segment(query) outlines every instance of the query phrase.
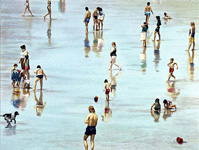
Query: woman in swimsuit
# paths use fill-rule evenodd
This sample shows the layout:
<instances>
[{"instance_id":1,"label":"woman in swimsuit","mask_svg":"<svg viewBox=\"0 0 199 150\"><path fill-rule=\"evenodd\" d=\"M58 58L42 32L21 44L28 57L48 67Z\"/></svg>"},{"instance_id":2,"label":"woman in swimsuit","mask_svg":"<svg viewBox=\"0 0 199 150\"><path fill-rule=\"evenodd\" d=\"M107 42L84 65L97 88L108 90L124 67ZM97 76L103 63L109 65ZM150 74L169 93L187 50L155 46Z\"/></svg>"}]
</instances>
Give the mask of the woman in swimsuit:
<instances>
[{"instance_id":1,"label":"woman in swimsuit","mask_svg":"<svg viewBox=\"0 0 199 150\"><path fill-rule=\"evenodd\" d=\"M93 30L95 30L95 23L96 25L96 31L98 27L98 7L94 10L93 15Z\"/></svg>"},{"instance_id":2,"label":"woman in swimsuit","mask_svg":"<svg viewBox=\"0 0 199 150\"><path fill-rule=\"evenodd\" d=\"M27 46L23 45L20 47L22 51L20 61L19 59L19 63L21 63L21 69L24 70L25 70L25 56L29 55L28 54L28 51L26 51L26 47Z\"/></svg>"},{"instance_id":3,"label":"woman in swimsuit","mask_svg":"<svg viewBox=\"0 0 199 150\"><path fill-rule=\"evenodd\" d=\"M143 41L143 47L146 47L147 31L148 29L148 25L145 21L143 25L141 25L142 29L141 36L140 40Z\"/></svg>"},{"instance_id":4,"label":"woman in swimsuit","mask_svg":"<svg viewBox=\"0 0 199 150\"><path fill-rule=\"evenodd\" d=\"M191 29L189 31L189 42L188 51L189 51L192 44L193 42L193 47L192 51L194 51L195 45L195 24L196 23L192 22L189 24L191 25Z\"/></svg>"},{"instance_id":5,"label":"woman in swimsuit","mask_svg":"<svg viewBox=\"0 0 199 150\"><path fill-rule=\"evenodd\" d=\"M45 76L46 81L47 79L47 77L43 70L42 70L40 65L38 65L36 70L33 72L36 73L36 79L35 79L33 91L37 90L36 89L37 82L40 81L40 90L42 90L43 84L43 76Z\"/></svg>"},{"instance_id":6,"label":"woman in swimsuit","mask_svg":"<svg viewBox=\"0 0 199 150\"><path fill-rule=\"evenodd\" d=\"M154 39L151 41L155 41L156 37L156 33L158 33L159 38L160 39L156 41L160 41L161 40L160 31L159 32L161 24L160 16L156 16L157 21L157 25L154 33Z\"/></svg>"},{"instance_id":7,"label":"woman in swimsuit","mask_svg":"<svg viewBox=\"0 0 199 150\"><path fill-rule=\"evenodd\" d=\"M157 99L159 98L155 99L155 103L153 103L152 107L151 105L151 110L157 111L161 111L161 106L159 102L159 99Z\"/></svg>"},{"instance_id":8,"label":"woman in swimsuit","mask_svg":"<svg viewBox=\"0 0 199 150\"><path fill-rule=\"evenodd\" d=\"M110 64L110 69L108 70L112 70L112 66L113 64L119 68L119 70L121 70L121 66L120 68L119 64L116 63L116 56L117 58L116 51L117 51L116 44L115 42L112 42L112 49L110 51L110 57L111 55Z\"/></svg>"},{"instance_id":9,"label":"woman in swimsuit","mask_svg":"<svg viewBox=\"0 0 199 150\"><path fill-rule=\"evenodd\" d=\"M30 11L29 0L26 0L26 3L23 4L26 5L24 12L21 16L25 16L25 15L27 8L30 13L33 18L33 15L31 9Z\"/></svg>"},{"instance_id":10,"label":"woman in swimsuit","mask_svg":"<svg viewBox=\"0 0 199 150\"><path fill-rule=\"evenodd\" d=\"M147 6L145 8L145 12L144 13L146 17L146 23L148 24L149 19L150 15L150 13L151 11L153 15L154 14L150 5L150 2L147 2Z\"/></svg>"},{"instance_id":11,"label":"woman in swimsuit","mask_svg":"<svg viewBox=\"0 0 199 150\"><path fill-rule=\"evenodd\" d=\"M48 0L47 5L48 3L47 8L48 12L44 17L44 21L46 17L48 14L50 17L50 21L51 19L51 0Z\"/></svg>"},{"instance_id":12,"label":"woman in swimsuit","mask_svg":"<svg viewBox=\"0 0 199 150\"><path fill-rule=\"evenodd\" d=\"M171 75L174 79L175 81L176 78L173 74L175 65L176 65L176 69L178 69L178 64L174 62L174 59L172 58L171 57L170 62L167 66L169 67L169 75L168 80L169 82Z\"/></svg>"}]
</instances>

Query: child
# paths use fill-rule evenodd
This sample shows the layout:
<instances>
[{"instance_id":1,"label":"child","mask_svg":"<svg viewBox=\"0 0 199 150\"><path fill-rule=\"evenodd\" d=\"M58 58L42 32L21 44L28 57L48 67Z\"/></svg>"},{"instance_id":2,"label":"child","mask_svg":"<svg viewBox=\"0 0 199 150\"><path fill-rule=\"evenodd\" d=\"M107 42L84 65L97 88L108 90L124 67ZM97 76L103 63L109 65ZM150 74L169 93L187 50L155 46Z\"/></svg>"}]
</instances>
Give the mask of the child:
<instances>
[{"instance_id":1,"label":"child","mask_svg":"<svg viewBox=\"0 0 199 150\"><path fill-rule=\"evenodd\" d=\"M167 101L166 99L162 102L164 103L164 107L167 109L172 109L173 108L177 109L176 105L173 105L171 101Z\"/></svg>"},{"instance_id":2,"label":"child","mask_svg":"<svg viewBox=\"0 0 199 150\"><path fill-rule=\"evenodd\" d=\"M164 11L164 15L163 19L173 19L165 12Z\"/></svg>"},{"instance_id":3,"label":"child","mask_svg":"<svg viewBox=\"0 0 199 150\"><path fill-rule=\"evenodd\" d=\"M159 102L159 99L157 97L155 100L155 104L154 102L152 106L151 105L151 110L160 111L161 111L161 106Z\"/></svg>"},{"instance_id":4,"label":"child","mask_svg":"<svg viewBox=\"0 0 199 150\"><path fill-rule=\"evenodd\" d=\"M111 86L108 82L108 80L106 79L104 80L105 86L103 91L105 91L106 100L109 101L109 94Z\"/></svg>"},{"instance_id":5,"label":"child","mask_svg":"<svg viewBox=\"0 0 199 150\"><path fill-rule=\"evenodd\" d=\"M175 81L176 78L173 74L175 65L176 65L176 69L178 69L178 64L174 62L174 58L172 58L171 57L170 62L167 66L171 69L169 69L169 75L168 80L169 82L171 75L174 79Z\"/></svg>"},{"instance_id":6,"label":"child","mask_svg":"<svg viewBox=\"0 0 199 150\"><path fill-rule=\"evenodd\" d=\"M29 57L30 56L26 55L24 60L25 68L25 72L26 72L28 76L28 81L30 78L30 73L29 72L30 68L29 61Z\"/></svg>"},{"instance_id":7,"label":"child","mask_svg":"<svg viewBox=\"0 0 199 150\"><path fill-rule=\"evenodd\" d=\"M24 12L21 16L23 17L25 15L27 8L30 13L33 18L33 15L31 9L30 11L29 0L26 0L26 3L23 4L26 5Z\"/></svg>"},{"instance_id":8,"label":"child","mask_svg":"<svg viewBox=\"0 0 199 150\"><path fill-rule=\"evenodd\" d=\"M160 41L161 39L160 34L160 30L159 32L161 24L160 16L156 16L157 21L157 25L154 33L154 40L152 41L155 41L156 37L156 33L158 33L159 38L160 39L156 41Z\"/></svg>"},{"instance_id":9,"label":"child","mask_svg":"<svg viewBox=\"0 0 199 150\"><path fill-rule=\"evenodd\" d=\"M146 47L146 41L147 35L148 25L145 21L143 25L140 26L142 27L141 38L140 40L143 41L143 47Z\"/></svg>"},{"instance_id":10,"label":"child","mask_svg":"<svg viewBox=\"0 0 199 150\"><path fill-rule=\"evenodd\" d=\"M190 26L191 24L191 29L189 31L189 44L187 52L188 51L189 51L192 44L193 42L193 47L192 51L194 51L195 45L195 24L196 23L192 22L191 22Z\"/></svg>"},{"instance_id":11,"label":"child","mask_svg":"<svg viewBox=\"0 0 199 150\"><path fill-rule=\"evenodd\" d=\"M47 4L47 8L48 12L44 17L44 21L45 20L47 15L49 15L50 16L50 20L51 20L51 0L48 0Z\"/></svg>"},{"instance_id":12,"label":"child","mask_svg":"<svg viewBox=\"0 0 199 150\"><path fill-rule=\"evenodd\" d=\"M36 75L36 79L35 79L33 91L37 90L36 89L37 82L40 81L40 88L42 91L43 83L43 76L45 76L46 81L47 79L47 77L43 70L42 70L40 65L38 65L36 70L34 72Z\"/></svg>"},{"instance_id":13,"label":"child","mask_svg":"<svg viewBox=\"0 0 199 150\"><path fill-rule=\"evenodd\" d=\"M24 71L22 71L21 76L22 78L23 76L23 82L24 90L25 88L30 89L30 80L28 80L26 74L25 75Z\"/></svg>"},{"instance_id":14,"label":"child","mask_svg":"<svg viewBox=\"0 0 199 150\"><path fill-rule=\"evenodd\" d=\"M19 85L21 81L21 71L16 69L18 66L16 63L12 66L14 67L11 69L11 75L12 85L14 89L15 87L15 82L17 82L17 86L19 89Z\"/></svg>"}]
</instances>

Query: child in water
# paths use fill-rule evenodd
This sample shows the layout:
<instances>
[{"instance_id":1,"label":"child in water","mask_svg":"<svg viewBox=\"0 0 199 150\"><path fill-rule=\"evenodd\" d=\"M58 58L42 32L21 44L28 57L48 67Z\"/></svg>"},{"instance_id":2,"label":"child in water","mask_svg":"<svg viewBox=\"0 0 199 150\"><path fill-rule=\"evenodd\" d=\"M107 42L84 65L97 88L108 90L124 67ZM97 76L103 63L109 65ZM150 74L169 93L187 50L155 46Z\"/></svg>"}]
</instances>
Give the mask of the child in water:
<instances>
[{"instance_id":1,"label":"child in water","mask_svg":"<svg viewBox=\"0 0 199 150\"><path fill-rule=\"evenodd\" d=\"M17 81L17 85L18 89L21 81L21 71L16 69L18 66L16 63L12 66L14 67L11 69L11 76L12 84L13 88L15 88L15 84Z\"/></svg>"},{"instance_id":2,"label":"child in water","mask_svg":"<svg viewBox=\"0 0 199 150\"><path fill-rule=\"evenodd\" d=\"M164 11L164 15L163 19L173 19L165 12Z\"/></svg>"},{"instance_id":3,"label":"child in water","mask_svg":"<svg viewBox=\"0 0 199 150\"><path fill-rule=\"evenodd\" d=\"M175 81L176 78L173 74L175 65L176 65L176 69L178 69L178 64L174 62L174 58L171 58L170 60L170 64L169 62L167 66L169 67L169 75L168 80L169 82L171 75L174 79Z\"/></svg>"},{"instance_id":4,"label":"child in water","mask_svg":"<svg viewBox=\"0 0 199 150\"><path fill-rule=\"evenodd\" d=\"M173 105L171 101L167 101L166 99L162 102L164 103L164 107L167 109L172 109L173 108L177 109L176 105Z\"/></svg>"},{"instance_id":5,"label":"child in water","mask_svg":"<svg viewBox=\"0 0 199 150\"><path fill-rule=\"evenodd\" d=\"M111 84L107 82L109 81L106 79L104 80L105 86L103 91L105 91L106 100L109 101L109 94L111 86Z\"/></svg>"},{"instance_id":6,"label":"child in water","mask_svg":"<svg viewBox=\"0 0 199 150\"><path fill-rule=\"evenodd\" d=\"M154 102L152 106L151 105L151 110L157 111L161 111L161 106L159 102L159 99L157 97L155 100L155 104Z\"/></svg>"}]
</instances>

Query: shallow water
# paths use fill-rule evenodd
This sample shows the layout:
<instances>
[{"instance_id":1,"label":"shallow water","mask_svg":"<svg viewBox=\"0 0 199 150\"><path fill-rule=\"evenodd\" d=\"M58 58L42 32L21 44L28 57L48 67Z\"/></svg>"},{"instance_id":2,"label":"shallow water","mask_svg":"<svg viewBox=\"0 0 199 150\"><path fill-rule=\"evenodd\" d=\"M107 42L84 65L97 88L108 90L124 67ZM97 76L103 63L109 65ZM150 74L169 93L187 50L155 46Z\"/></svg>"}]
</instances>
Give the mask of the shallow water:
<instances>
[{"instance_id":1,"label":"shallow water","mask_svg":"<svg viewBox=\"0 0 199 150\"><path fill-rule=\"evenodd\" d=\"M99 118L95 143L95 149L106 150L137 149L141 150L150 149L172 150L177 149L191 149L195 150L199 148L199 120L199 94L198 90L199 84L199 58L198 43L199 1L150 1L155 15L150 16L149 27L148 47L144 51L140 40L141 25L145 18L144 14L145 1L116 0L88 1L65 1L65 11L60 12L59 0L52 1L52 21L43 21L43 15L47 13L45 1L30 1L30 7L35 17L31 18L28 11L25 18L20 16L24 10L24 0L16 0L12 2L5 0L1 0L1 114L17 111L21 114L17 118L17 125L6 129L5 121L1 118L1 150L58 149L66 149L75 150L83 149L83 136L86 126L83 122L88 111L88 106L93 105ZM48 77L48 81L44 81L44 89L42 93L38 90L34 92L21 90L21 94L13 95L11 86L10 73L13 64L19 61L20 55L20 48L22 44L26 44L30 57L31 86L33 86L34 78L33 72L38 64L41 65ZM104 10L106 15L103 33L92 33L92 20L89 26L89 32L86 36L83 21L85 5L89 7L92 12L96 6L101 6ZM187 52L183 51L188 48L188 32L191 20L196 23L196 47L194 63L194 71L189 67ZM175 112L169 112L162 110L160 116L150 112L151 105L158 96L162 102L165 98L175 103L179 109ZM115 80L116 90L110 93L110 99L109 106L113 114L103 122L100 115L104 115L104 108L108 105L105 101L105 96L103 90L105 78ZM159 46L151 41L156 24L155 14L162 16L165 11L173 18L166 25L162 19L161 34L162 40ZM112 41L117 42L118 52L117 62L123 67L121 72L114 68L112 72L108 72L109 64L109 51ZM167 64L172 56L179 65L179 69L174 72L177 78L176 82L166 83L168 72ZM35 107L38 100L46 102L44 109L37 113ZM174 141L178 136L182 137L187 143L180 145ZM21 98L21 102L17 109L13 105L13 100ZM93 98L99 95L99 103L94 103ZM153 53L159 47L159 53Z\"/></svg>"}]
</instances>

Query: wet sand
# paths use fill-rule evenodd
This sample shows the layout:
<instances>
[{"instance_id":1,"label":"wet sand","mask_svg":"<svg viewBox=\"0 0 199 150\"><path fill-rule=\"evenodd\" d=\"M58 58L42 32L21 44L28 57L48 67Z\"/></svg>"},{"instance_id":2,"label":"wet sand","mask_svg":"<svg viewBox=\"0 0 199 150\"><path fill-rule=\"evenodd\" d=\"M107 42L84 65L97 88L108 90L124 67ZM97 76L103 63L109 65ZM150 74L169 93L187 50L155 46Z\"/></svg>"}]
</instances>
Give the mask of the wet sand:
<instances>
[{"instance_id":1,"label":"wet sand","mask_svg":"<svg viewBox=\"0 0 199 150\"><path fill-rule=\"evenodd\" d=\"M88 106L93 105L99 118L95 143L95 150L106 150L137 149L141 150L150 149L172 150L179 149L198 149L199 145L199 95L198 91L199 83L199 51L195 50L194 71L188 66L188 56L185 50L188 46L188 32L191 20L196 23L196 50L199 46L198 39L199 1L151 1L151 5L155 14L150 17L149 30L151 36L147 42L148 46L143 56L143 49L140 40L141 25L145 19L144 13L145 1L121 1L117 0L111 1L65 1L65 12L60 12L59 0L52 1L52 16L55 20L49 21L48 16L44 23L43 16L47 13L46 6L46 1L30 1L30 7L35 17L31 18L28 10L25 17L20 16L24 10L24 1L17 0L13 3L1 0L1 114L17 111L21 114L17 118L17 125L10 128L5 128L5 121L1 117L1 146L2 150L63 149L78 150L83 148L83 136L86 126L83 122L88 111ZM30 58L31 87L34 82L33 72L40 63L48 77L48 81L44 81L44 89L42 93L38 89L35 93L21 90L21 94L17 96L12 94L10 71L14 63L18 63L20 56L20 47L22 43L26 45ZM101 6L106 14L103 33L92 34L92 20L89 25L89 33L85 36L85 27L83 21L86 5L93 11L96 6ZM103 90L105 78L110 79L116 79L116 91L111 93L109 106L112 111L112 115L107 123L100 120L106 106L105 97ZM153 35L156 24L156 14L162 17L165 10L173 18L166 25L162 19L162 25L160 30L162 39L159 50L159 55L154 53ZM157 96L162 101L166 98L178 106L177 112L169 112L162 110L160 116L151 113L149 109ZM117 69L113 69L112 74L108 71L109 65L109 51L112 41L117 42L118 52L117 62L122 66L121 74ZM167 84L168 70L167 64L172 56L179 65L179 69L174 72L177 78L177 82ZM41 100L46 104L38 117L35 107L38 100ZM187 143L180 145L174 141L178 136L182 137ZM18 108L13 107L13 102L19 97L22 101ZM99 95L99 102L95 104L93 98ZM84 46L85 41L90 45Z\"/></svg>"}]
</instances>

